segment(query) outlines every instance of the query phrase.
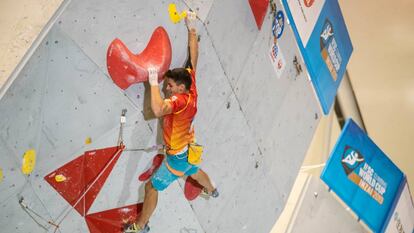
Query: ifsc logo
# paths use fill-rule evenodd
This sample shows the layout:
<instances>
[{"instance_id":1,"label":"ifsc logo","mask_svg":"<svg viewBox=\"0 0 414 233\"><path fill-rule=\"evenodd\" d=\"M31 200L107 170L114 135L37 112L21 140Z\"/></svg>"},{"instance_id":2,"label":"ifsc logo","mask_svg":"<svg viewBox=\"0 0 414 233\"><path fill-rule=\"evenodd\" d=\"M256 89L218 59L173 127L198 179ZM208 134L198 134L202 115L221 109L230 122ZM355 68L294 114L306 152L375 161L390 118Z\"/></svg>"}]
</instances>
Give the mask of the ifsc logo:
<instances>
[{"instance_id":1,"label":"ifsc logo","mask_svg":"<svg viewBox=\"0 0 414 233\"><path fill-rule=\"evenodd\" d=\"M344 153L343 152L341 163L347 175L354 171L359 165L365 161L364 158L360 152L347 145L345 148Z\"/></svg>"},{"instance_id":2,"label":"ifsc logo","mask_svg":"<svg viewBox=\"0 0 414 233\"><path fill-rule=\"evenodd\" d=\"M334 31L332 25L332 23L328 20L327 19L324 25L323 30L320 36L321 38L321 46L323 43L324 47L326 47L331 38L334 36Z\"/></svg>"}]
</instances>

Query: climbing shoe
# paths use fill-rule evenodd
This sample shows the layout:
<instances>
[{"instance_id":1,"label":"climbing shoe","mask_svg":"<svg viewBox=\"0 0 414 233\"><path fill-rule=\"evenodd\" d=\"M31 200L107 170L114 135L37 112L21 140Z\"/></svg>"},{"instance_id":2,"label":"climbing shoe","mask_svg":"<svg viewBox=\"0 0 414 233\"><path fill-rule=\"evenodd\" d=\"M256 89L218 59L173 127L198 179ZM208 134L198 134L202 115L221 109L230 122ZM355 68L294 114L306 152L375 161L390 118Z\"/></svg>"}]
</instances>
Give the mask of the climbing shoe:
<instances>
[{"instance_id":1,"label":"climbing shoe","mask_svg":"<svg viewBox=\"0 0 414 233\"><path fill-rule=\"evenodd\" d=\"M148 233L150 229L147 223L144 227L145 228L140 228L135 222L130 224L129 224L124 227L123 233Z\"/></svg>"},{"instance_id":2,"label":"climbing shoe","mask_svg":"<svg viewBox=\"0 0 414 233\"><path fill-rule=\"evenodd\" d=\"M203 188L201 194L202 196L209 197L217 198L219 195L219 193L216 187L210 194L206 188Z\"/></svg>"}]
</instances>

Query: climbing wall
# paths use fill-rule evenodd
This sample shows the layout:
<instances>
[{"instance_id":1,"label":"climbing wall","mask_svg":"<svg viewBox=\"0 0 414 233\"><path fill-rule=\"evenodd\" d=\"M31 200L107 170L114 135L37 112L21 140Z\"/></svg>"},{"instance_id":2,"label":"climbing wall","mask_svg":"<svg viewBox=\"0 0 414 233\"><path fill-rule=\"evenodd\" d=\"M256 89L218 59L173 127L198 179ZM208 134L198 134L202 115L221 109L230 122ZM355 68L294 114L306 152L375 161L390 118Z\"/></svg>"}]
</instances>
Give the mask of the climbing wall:
<instances>
[{"instance_id":1,"label":"climbing wall","mask_svg":"<svg viewBox=\"0 0 414 233\"><path fill-rule=\"evenodd\" d=\"M112 39L119 38L136 54L143 50L156 27L161 26L168 32L172 48L171 68L184 65L187 54L187 30L183 22L173 23L168 12L168 5L173 2L180 11L189 8L198 12L197 28L200 36L197 84L199 94L198 111L195 125L198 142L205 146L204 162L201 166L215 182L220 192L219 199L197 199L189 202L183 195L184 179L175 182L159 196L158 206L150 222L151 232L234 233L244 232L265 233L269 232L282 210L311 140L321 113L293 34L285 16L279 22L278 47L283 56L283 68L277 74L269 54L275 42L272 30L273 16L267 11L260 31L248 1L231 0L175 1L132 1L73 0L66 2L52 22L53 25L0 101L0 164L4 177L0 184L0 226L3 232L106 232L101 222L118 224L127 217L119 215L120 210L135 212L143 200L144 182L137 179L149 167L158 151L123 151L105 172L109 173L100 189L79 202L91 204L89 209L82 204L75 209L71 206L88 190L89 174L99 174L104 166L85 162L92 154L87 157L87 152L117 146L121 111L127 109L123 138L127 148L147 148L160 143L160 128L150 109L148 84L138 83L123 91L112 82L106 66L106 51ZM21 173L22 155L29 149L36 150L37 160L33 172L28 176ZM278 12L284 13L282 5L277 1Z\"/></svg>"},{"instance_id":2,"label":"climbing wall","mask_svg":"<svg viewBox=\"0 0 414 233\"><path fill-rule=\"evenodd\" d=\"M308 230L312 228L312 232L319 232L323 233L334 232L346 232L353 233L370 232L367 227L363 227L363 222L358 220L356 216L346 206L341 203L339 198L335 198L333 194L328 191L326 185L316 176L310 176L310 180L306 190L303 194L302 205L298 207L297 213L290 226L290 232L295 233L302 233L311 232Z\"/></svg>"}]
</instances>

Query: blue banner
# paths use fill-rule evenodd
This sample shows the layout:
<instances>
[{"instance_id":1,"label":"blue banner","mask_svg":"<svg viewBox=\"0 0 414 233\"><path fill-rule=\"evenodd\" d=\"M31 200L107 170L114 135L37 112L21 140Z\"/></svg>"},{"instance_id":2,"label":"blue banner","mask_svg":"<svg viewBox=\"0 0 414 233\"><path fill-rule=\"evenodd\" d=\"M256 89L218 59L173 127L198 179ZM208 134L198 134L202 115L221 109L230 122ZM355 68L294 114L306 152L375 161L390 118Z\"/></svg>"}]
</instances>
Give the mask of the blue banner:
<instances>
[{"instance_id":1,"label":"blue banner","mask_svg":"<svg viewBox=\"0 0 414 233\"><path fill-rule=\"evenodd\" d=\"M344 74L353 49L351 41L337 0L321 0L317 1L309 0L282 0L283 3L297 40L298 44L307 67L310 77L324 113L328 114L334 102L337 91Z\"/></svg>"},{"instance_id":2,"label":"blue banner","mask_svg":"<svg viewBox=\"0 0 414 233\"><path fill-rule=\"evenodd\" d=\"M402 172L376 145L353 120L349 119L345 125L338 141L333 150L321 175L321 179L357 214L357 216L369 226L373 232L383 232L388 217L404 176Z\"/></svg>"}]
</instances>

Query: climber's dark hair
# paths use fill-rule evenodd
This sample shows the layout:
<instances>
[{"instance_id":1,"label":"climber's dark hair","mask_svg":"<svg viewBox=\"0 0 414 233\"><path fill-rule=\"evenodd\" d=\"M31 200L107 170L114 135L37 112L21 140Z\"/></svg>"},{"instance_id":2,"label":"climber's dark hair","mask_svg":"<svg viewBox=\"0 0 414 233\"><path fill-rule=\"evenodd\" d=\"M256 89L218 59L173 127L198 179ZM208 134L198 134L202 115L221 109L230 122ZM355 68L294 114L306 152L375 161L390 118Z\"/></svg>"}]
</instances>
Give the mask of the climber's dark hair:
<instances>
[{"instance_id":1,"label":"climber's dark hair","mask_svg":"<svg viewBox=\"0 0 414 233\"><path fill-rule=\"evenodd\" d=\"M178 84L176 85L184 84L186 89L189 90L192 84L192 79L190 74L188 70L184 68L174 68L176 69L169 70L165 73L165 77L170 78L176 82Z\"/></svg>"}]
</instances>

